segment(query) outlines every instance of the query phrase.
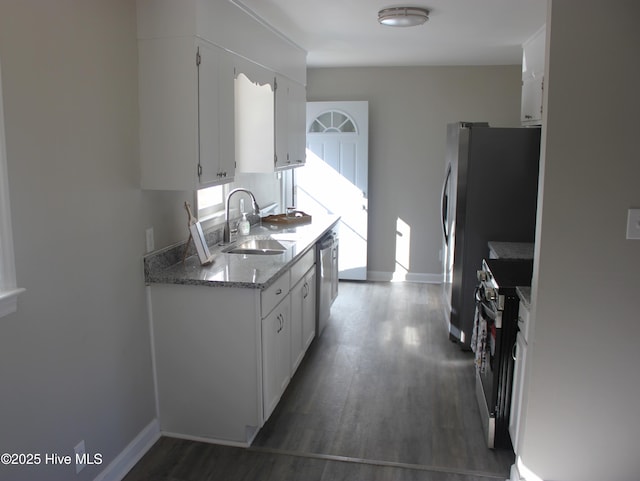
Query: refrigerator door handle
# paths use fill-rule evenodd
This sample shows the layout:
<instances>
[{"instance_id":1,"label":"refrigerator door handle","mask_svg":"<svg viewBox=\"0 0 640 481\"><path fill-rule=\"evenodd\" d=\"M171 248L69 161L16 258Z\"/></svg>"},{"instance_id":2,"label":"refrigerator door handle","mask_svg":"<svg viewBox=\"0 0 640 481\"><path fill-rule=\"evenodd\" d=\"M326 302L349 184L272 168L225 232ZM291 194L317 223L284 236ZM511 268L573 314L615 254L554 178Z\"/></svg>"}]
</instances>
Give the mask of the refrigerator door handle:
<instances>
[{"instance_id":1,"label":"refrigerator door handle","mask_svg":"<svg viewBox=\"0 0 640 481\"><path fill-rule=\"evenodd\" d=\"M447 170L444 181L442 190L441 203L442 227L443 231L443 235L445 240L445 244L448 245L449 243L449 233L447 229L448 217L448 209L449 205L448 198L448 189L451 176L452 168L451 164L449 164Z\"/></svg>"}]
</instances>

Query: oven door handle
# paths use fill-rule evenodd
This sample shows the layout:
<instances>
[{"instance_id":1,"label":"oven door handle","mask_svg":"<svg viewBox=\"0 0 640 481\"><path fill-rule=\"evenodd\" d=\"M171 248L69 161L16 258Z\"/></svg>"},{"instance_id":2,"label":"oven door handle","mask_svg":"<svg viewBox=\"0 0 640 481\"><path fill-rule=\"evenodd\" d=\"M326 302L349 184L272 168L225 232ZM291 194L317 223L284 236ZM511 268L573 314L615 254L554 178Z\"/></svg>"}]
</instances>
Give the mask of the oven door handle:
<instances>
[{"instance_id":1,"label":"oven door handle","mask_svg":"<svg viewBox=\"0 0 640 481\"><path fill-rule=\"evenodd\" d=\"M480 302L481 308L481 314L486 318L492 321L495 321L498 312L491 308L491 306L484 300Z\"/></svg>"},{"instance_id":2,"label":"oven door handle","mask_svg":"<svg viewBox=\"0 0 640 481\"><path fill-rule=\"evenodd\" d=\"M491 303L484 300L480 302L481 314L486 320L495 325L496 328L498 329L502 328L502 315L501 311L497 309L493 309Z\"/></svg>"}]
</instances>

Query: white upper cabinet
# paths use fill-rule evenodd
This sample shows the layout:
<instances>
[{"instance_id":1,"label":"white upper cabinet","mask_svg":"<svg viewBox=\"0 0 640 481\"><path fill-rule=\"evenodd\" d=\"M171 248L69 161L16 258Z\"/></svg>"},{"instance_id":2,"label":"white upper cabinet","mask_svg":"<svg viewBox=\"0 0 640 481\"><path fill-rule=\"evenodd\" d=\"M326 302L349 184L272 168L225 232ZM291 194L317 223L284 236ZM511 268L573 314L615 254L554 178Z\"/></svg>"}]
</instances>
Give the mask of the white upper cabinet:
<instances>
[{"instance_id":1,"label":"white upper cabinet","mask_svg":"<svg viewBox=\"0 0 640 481\"><path fill-rule=\"evenodd\" d=\"M199 141L200 147L198 173L199 187L231 182L234 176L236 161L234 137L233 66L233 55L219 48L201 41L199 47Z\"/></svg>"},{"instance_id":2,"label":"white upper cabinet","mask_svg":"<svg viewBox=\"0 0 640 481\"><path fill-rule=\"evenodd\" d=\"M278 74L276 78L276 117L275 123L276 145L276 171L304 165L305 161L306 133L306 90L304 86Z\"/></svg>"},{"instance_id":3,"label":"white upper cabinet","mask_svg":"<svg viewBox=\"0 0 640 481\"><path fill-rule=\"evenodd\" d=\"M233 137L233 68L226 52L215 46L194 37L139 39L139 94L141 183L143 189L192 190L233 180L235 159Z\"/></svg>"},{"instance_id":4,"label":"white upper cabinet","mask_svg":"<svg viewBox=\"0 0 640 481\"><path fill-rule=\"evenodd\" d=\"M270 102L274 104L275 72L287 76L304 89L306 81L306 52L289 42L232 2L207 0L137 0L137 20L138 26L141 183L143 189L192 190L232 181L236 168L236 114L235 93L237 65L251 65L251 73L244 71L246 79L255 85L270 85L272 93ZM249 147L254 151L262 150L261 159L269 158L259 169L275 170L276 141L275 108L267 106L255 109L264 119L271 118L270 126L264 122L259 130L242 130L259 139L271 138L270 145L261 141ZM252 74L261 70L266 73L270 80L264 81ZM241 152L243 164L246 144L243 140ZM247 167L245 171L256 171L256 167ZM300 126L304 130L304 118Z\"/></svg>"},{"instance_id":5,"label":"white upper cabinet","mask_svg":"<svg viewBox=\"0 0 640 481\"><path fill-rule=\"evenodd\" d=\"M544 26L523 44L522 79L521 118L522 125L538 125L542 123L544 80L545 47L546 30Z\"/></svg>"}]
</instances>

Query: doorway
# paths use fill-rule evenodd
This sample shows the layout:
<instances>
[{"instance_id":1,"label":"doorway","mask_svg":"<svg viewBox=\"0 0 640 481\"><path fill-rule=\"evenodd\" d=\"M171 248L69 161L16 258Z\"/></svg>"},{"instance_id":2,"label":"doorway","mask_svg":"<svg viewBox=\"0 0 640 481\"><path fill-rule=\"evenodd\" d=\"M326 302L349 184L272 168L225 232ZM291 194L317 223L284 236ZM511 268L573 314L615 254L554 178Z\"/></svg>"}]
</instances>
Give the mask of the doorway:
<instances>
[{"instance_id":1,"label":"doorway","mask_svg":"<svg viewBox=\"0 0 640 481\"><path fill-rule=\"evenodd\" d=\"M306 165L296 170L296 202L298 208L312 215L328 213L340 215L339 232L340 239L339 278L346 280L367 280L368 182L368 101L344 101L342 102L307 102L306 135L307 156Z\"/></svg>"}]
</instances>

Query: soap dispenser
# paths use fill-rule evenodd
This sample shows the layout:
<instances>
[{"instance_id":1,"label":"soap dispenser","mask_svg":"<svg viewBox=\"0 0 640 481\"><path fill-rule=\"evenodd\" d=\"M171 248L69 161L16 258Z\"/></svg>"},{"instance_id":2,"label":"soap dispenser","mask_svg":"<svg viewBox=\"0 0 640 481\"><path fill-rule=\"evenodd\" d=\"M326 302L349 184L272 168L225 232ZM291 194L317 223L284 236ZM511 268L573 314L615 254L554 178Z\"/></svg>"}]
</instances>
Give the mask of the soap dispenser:
<instances>
[{"instance_id":1,"label":"soap dispenser","mask_svg":"<svg viewBox=\"0 0 640 481\"><path fill-rule=\"evenodd\" d=\"M245 235L249 234L250 228L250 224L246 216L246 213L243 212L242 217L238 224L238 233L241 235Z\"/></svg>"}]
</instances>

